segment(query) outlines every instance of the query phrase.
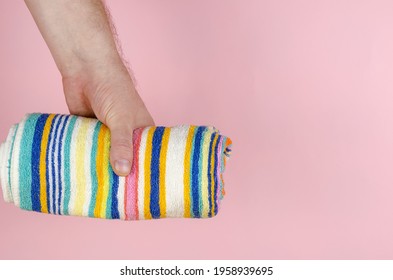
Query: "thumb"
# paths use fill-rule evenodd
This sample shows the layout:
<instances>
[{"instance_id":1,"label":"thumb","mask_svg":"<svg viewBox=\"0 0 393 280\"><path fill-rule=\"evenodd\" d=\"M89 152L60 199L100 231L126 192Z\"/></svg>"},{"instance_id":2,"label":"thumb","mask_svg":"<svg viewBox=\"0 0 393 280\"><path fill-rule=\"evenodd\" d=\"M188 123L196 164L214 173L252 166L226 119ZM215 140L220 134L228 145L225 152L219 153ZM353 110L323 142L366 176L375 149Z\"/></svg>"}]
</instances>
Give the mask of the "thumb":
<instances>
[{"instance_id":1,"label":"thumb","mask_svg":"<svg viewBox=\"0 0 393 280\"><path fill-rule=\"evenodd\" d=\"M111 132L111 138L110 159L111 165L115 173L119 176L126 176L130 173L133 161L133 131L135 128L151 126L155 124L150 114L143 105L139 117L129 116L129 117L117 115L110 119L107 124Z\"/></svg>"},{"instance_id":2,"label":"thumb","mask_svg":"<svg viewBox=\"0 0 393 280\"><path fill-rule=\"evenodd\" d=\"M114 171L118 176L126 176L130 173L133 157L133 146L132 142L133 128L129 125L124 123L124 119L122 120L114 120L109 126L111 133L111 137L110 160L111 164Z\"/></svg>"}]
</instances>

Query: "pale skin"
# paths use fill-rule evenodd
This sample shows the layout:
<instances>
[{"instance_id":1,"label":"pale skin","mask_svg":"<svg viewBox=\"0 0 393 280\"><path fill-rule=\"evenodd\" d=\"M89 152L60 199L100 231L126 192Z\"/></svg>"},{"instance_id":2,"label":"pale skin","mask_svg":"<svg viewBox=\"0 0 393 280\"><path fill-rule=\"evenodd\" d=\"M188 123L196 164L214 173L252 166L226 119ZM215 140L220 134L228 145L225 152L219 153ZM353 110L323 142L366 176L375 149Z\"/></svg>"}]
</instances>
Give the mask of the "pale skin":
<instances>
[{"instance_id":1,"label":"pale skin","mask_svg":"<svg viewBox=\"0 0 393 280\"><path fill-rule=\"evenodd\" d=\"M43 37L49 48L62 77L63 87L67 105L71 114L89 117L95 117L108 126L111 132L111 140L110 161L115 173L122 177L130 173L133 155L132 146L132 133L135 128L154 125L154 121L136 90L130 74L119 53L116 44L116 39L113 33L113 27L104 4L101 0L25 0L26 4L32 15Z\"/></svg>"}]
</instances>

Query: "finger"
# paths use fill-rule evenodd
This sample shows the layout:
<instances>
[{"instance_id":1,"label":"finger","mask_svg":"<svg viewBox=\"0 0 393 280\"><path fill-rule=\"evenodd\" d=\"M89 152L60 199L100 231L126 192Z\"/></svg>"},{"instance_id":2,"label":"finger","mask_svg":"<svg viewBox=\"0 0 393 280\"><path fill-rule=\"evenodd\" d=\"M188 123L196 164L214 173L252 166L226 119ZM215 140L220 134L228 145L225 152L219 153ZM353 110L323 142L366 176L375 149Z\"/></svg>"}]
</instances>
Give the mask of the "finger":
<instances>
[{"instance_id":1,"label":"finger","mask_svg":"<svg viewBox=\"0 0 393 280\"><path fill-rule=\"evenodd\" d=\"M117 124L116 123L109 126L111 133L111 138L110 161L113 169L116 174L120 176L126 176L130 173L132 164L133 152L132 138L133 128L126 124L124 125L124 121L119 120ZM113 121L116 122L116 120Z\"/></svg>"}]
</instances>

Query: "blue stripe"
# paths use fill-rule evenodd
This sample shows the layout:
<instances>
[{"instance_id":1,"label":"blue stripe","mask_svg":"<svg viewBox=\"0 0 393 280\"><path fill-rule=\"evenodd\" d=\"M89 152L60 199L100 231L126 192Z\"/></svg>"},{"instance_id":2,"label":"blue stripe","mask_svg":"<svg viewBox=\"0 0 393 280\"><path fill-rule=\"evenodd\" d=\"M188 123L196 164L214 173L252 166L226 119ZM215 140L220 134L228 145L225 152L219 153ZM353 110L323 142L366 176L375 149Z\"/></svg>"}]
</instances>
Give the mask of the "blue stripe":
<instances>
[{"instance_id":1,"label":"blue stripe","mask_svg":"<svg viewBox=\"0 0 393 280\"><path fill-rule=\"evenodd\" d=\"M211 174L211 170L212 166L211 166L212 148L213 144L216 133L212 133L209 147L208 166L208 193L209 207L209 211L208 216L211 217L212 217L212 205L211 196L211 192L212 184L211 186L212 181Z\"/></svg>"},{"instance_id":2,"label":"blue stripe","mask_svg":"<svg viewBox=\"0 0 393 280\"><path fill-rule=\"evenodd\" d=\"M151 178L150 211L153 218L160 218L159 194L159 169L160 161L159 163L162 140L163 135L165 128L160 126L156 128L153 135L152 144L151 169Z\"/></svg>"},{"instance_id":3,"label":"blue stripe","mask_svg":"<svg viewBox=\"0 0 393 280\"><path fill-rule=\"evenodd\" d=\"M60 210L61 206L62 188L62 179L61 175L62 165L62 159L61 155L62 153L62 149L63 141L62 141L64 134L65 128L67 124L69 117L69 115L68 114L65 118L63 125L60 132L60 137L58 155L58 164L59 162L58 170L59 186L58 184L59 191L59 195L57 203L57 214L61 214Z\"/></svg>"},{"instance_id":4,"label":"blue stripe","mask_svg":"<svg viewBox=\"0 0 393 280\"><path fill-rule=\"evenodd\" d=\"M191 173L192 179L191 191L192 195L192 208L193 216L197 218L200 218L199 204L200 204L199 185L200 184L199 179L199 161L201 149L201 145L202 133L205 128L206 127L198 127L195 137L194 150L192 161L192 175Z\"/></svg>"},{"instance_id":5,"label":"blue stripe","mask_svg":"<svg viewBox=\"0 0 393 280\"><path fill-rule=\"evenodd\" d=\"M214 179L215 183L214 196L214 203L215 207L214 210L214 215L218 214L217 213L217 188L219 188L219 184L218 179L219 174L217 173L218 157L217 158L219 144L221 137L220 135L217 139L217 140L214 153L214 164L215 162L214 169Z\"/></svg>"},{"instance_id":6,"label":"blue stripe","mask_svg":"<svg viewBox=\"0 0 393 280\"><path fill-rule=\"evenodd\" d=\"M56 136L58 132L59 124L60 126L62 116L60 115L59 115L55 117L52 122L52 125L54 125L56 119L59 119L54 129L53 135L53 142L51 154L52 177L52 189L53 187L52 196L52 206L53 212L55 215L57 211L56 208L56 201L55 192L57 188L56 182L55 177L56 179L55 164L55 149L58 144L57 142L56 144ZM48 147L49 149L49 144Z\"/></svg>"},{"instance_id":7,"label":"blue stripe","mask_svg":"<svg viewBox=\"0 0 393 280\"><path fill-rule=\"evenodd\" d=\"M118 201L117 196L119 184L119 177L114 173L112 168L109 169L112 170L113 185L112 190L112 202L111 206L112 212L112 219L119 219L120 217L118 209Z\"/></svg>"},{"instance_id":8,"label":"blue stripe","mask_svg":"<svg viewBox=\"0 0 393 280\"><path fill-rule=\"evenodd\" d=\"M40 161L41 145L42 135L44 128L46 122L50 114L42 114L38 119L35 128L32 147L31 169L32 179L32 186L31 190L32 204L32 210L34 211L41 212L40 193L40 180L39 167Z\"/></svg>"},{"instance_id":9,"label":"blue stripe","mask_svg":"<svg viewBox=\"0 0 393 280\"><path fill-rule=\"evenodd\" d=\"M98 143L98 135L101 128L102 124L101 122L97 122L94 132L93 137L92 144L91 163L90 170L91 168L92 188L92 194L90 203L89 208L89 215L90 217L94 217L94 209L96 201L97 192L98 184L98 179L96 162Z\"/></svg>"},{"instance_id":10,"label":"blue stripe","mask_svg":"<svg viewBox=\"0 0 393 280\"><path fill-rule=\"evenodd\" d=\"M109 182L108 194L106 204L107 205L106 210L106 218L109 219L111 218L112 214L112 196L113 178L113 170L112 170L110 162L108 162L107 169L108 170Z\"/></svg>"}]
</instances>

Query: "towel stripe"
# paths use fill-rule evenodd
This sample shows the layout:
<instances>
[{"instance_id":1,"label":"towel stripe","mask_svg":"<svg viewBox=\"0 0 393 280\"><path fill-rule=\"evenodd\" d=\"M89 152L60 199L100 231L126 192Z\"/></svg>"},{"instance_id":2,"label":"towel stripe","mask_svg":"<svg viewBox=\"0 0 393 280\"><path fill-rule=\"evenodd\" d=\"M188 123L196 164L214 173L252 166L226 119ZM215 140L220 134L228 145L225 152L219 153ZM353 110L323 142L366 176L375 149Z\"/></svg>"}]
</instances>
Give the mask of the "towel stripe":
<instances>
[{"instance_id":1,"label":"towel stripe","mask_svg":"<svg viewBox=\"0 0 393 280\"><path fill-rule=\"evenodd\" d=\"M164 128L162 139L161 149L159 159L159 198L160 214L160 218L162 218L166 217L166 184L165 186L166 180L166 169L167 157L168 145L170 134L170 129L168 128Z\"/></svg>"},{"instance_id":2,"label":"towel stripe","mask_svg":"<svg viewBox=\"0 0 393 280\"><path fill-rule=\"evenodd\" d=\"M149 128L145 128L142 133L141 136L140 148L139 155L139 160L138 165L141 167L138 176L138 210L139 215L138 219L143 220L141 219L145 219L145 168L144 170L145 164L145 154L147 143L147 138L149 130Z\"/></svg>"},{"instance_id":3,"label":"towel stripe","mask_svg":"<svg viewBox=\"0 0 393 280\"><path fill-rule=\"evenodd\" d=\"M189 126L180 126L171 128L169 137L166 161L166 175L165 182L166 188L165 192L166 198L166 215L169 217L184 217L184 195L185 191L184 186L184 172L185 166L184 162L186 149L186 141L189 130Z\"/></svg>"},{"instance_id":4,"label":"towel stripe","mask_svg":"<svg viewBox=\"0 0 393 280\"><path fill-rule=\"evenodd\" d=\"M57 214L61 214L61 204L63 196L62 197L63 191L63 185L64 185L62 172L63 168L63 142L64 134L69 117L67 114L63 120L63 122L62 127L60 133L59 145L58 156L58 161L59 165L58 169L58 173L59 181L58 179L59 185L59 193L57 203L58 207L57 210Z\"/></svg>"},{"instance_id":5,"label":"towel stripe","mask_svg":"<svg viewBox=\"0 0 393 280\"><path fill-rule=\"evenodd\" d=\"M211 140L209 150L209 157L210 161L209 162L209 171L208 175L209 183L209 209L210 207L209 213L209 217L212 217L212 213L214 213L215 206L214 201L214 190L215 186L214 173L214 167L215 163L214 158L215 157L211 155L214 153L215 146L217 142L218 137L218 133L213 133L211 137Z\"/></svg>"},{"instance_id":6,"label":"towel stripe","mask_svg":"<svg viewBox=\"0 0 393 280\"><path fill-rule=\"evenodd\" d=\"M161 146L163 135L165 128L163 127L157 127L154 132L152 142L152 148L150 168L151 170L151 178L150 183L151 181L150 205L150 212L153 218L159 218L161 213L160 214L159 196L160 192L159 191L160 185L159 187L160 177L159 179L160 173L160 158Z\"/></svg>"},{"instance_id":7,"label":"towel stripe","mask_svg":"<svg viewBox=\"0 0 393 280\"><path fill-rule=\"evenodd\" d=\"M202 141L202 145L200 161L200 169L199 180L201 183L201 188L200 195L201 199L200 208L201 216L202 218L206 218L208 217L209 207L209 201L208 196L209 198L208 189L208 173L209 151L209 147L211 132L209 129L205 129L203 133Z\"/></svg>"},{"instance_id":8,"label":"towel stripe","mask_svg":"<svg viewBox=\"0 0 393 280\"><path fill-rule=\"evenodd\" d=\"M36 125L37 120L40 115L35 114L27 118L24 128L24 130L21 142L21 147L24 147L25 153L20 153L19 166L19 170L24 171L20 173L20 188L25 190L20 195L20 208L28 210L32 210L32 199L31 195L32 181L32 172L31 168L32 152L32 147L31 143L33 142L34 133L34 129L33 129Z\"/></svg>"},{"instance_id":9,"label":"towel stripe","mask_svg":"<svg viewBox=\"0 0 393 280\"><path fill-rule=\"evenodd\" d=\"M220 144L219 144L221 140L221 136L218 136L218 138L215 146L214 161L215 164L214 169L215 186L214 193L214 215L218 214L217 213L218 208L217 201L217 193L219 189L219 181L217 176L218 174L219 166L218 153Z\"/></svg>"},{"instance_id":10,"label":"towel stripe","mask_svg":"<svg viewBox=\"0 0 393 280\"><path fill-rule=\"evenodd\" d=\"M105 127L104 143L103 158L103 181L101 207L101 212L100 217L105 219L107 207L107 201L109 193L110 175L110 169L109 171L110 165L109 159L110 139L110 133L109 129L105 126L102 127Z\"/></svg>"},{"instance_id":11,"label":"towel stripe","mask_svg":"<svg viewBox=\"0 0 393 280\"><path fill-rule=\"evenodd\" d=\"M64 175L65 179L64 190L64 196L62 206L62 212L65 216L69 214L69 204L71 196L71 165L74 164L74 161L71 161L71 146L74 129L78 118L76 116L72 116L69 123L65 140L64 163Z\"/></svg>"},{"instance_id":12,"label":"towel stripe","mask_svg":"<svg viewBox=\"0 0 393 280\"><path fill-rule=\"evenodd\" d=\"M192 187L191 185L192 191L191 190L192 196L192 207L193 217L199 218L200 216L200 186L199 177L200 169L199 171L200 165L199 166L200 153L201 143L202 133L204 129L204 127L198 127L195 137L194 149L192 163Z\"/></svg>"},{"instance_id":13,"label":"towel stripe","mask_svg":"<svg viewBox=\"0 0 393 280\"><path fill-rule=\"evenodd\" d=\"M96 157L98 148L98 140L100 129L102 124L101 122L97 122L94 128L94 130L92 142L92 152L90 156L91 157L90 162L90 168L92 181L91 190L91 198L89 206L89 214L87 214L91 217L94 217L94 212L95 204L97 196L98 182L98 178L97 159Z\"/></svg>"},{"instance_id":14,"label":"towel stripe","mask_svg":"<svg viewBox=\"0 0 393 280\"><path fill-rule=\"evenodd\" d=\"M55 198L54 185L55 185L53 181L54 179L54 158L53 160L54 152L54 145L56 130L58 122L60 116L59 115L55 115L50 125L50 129L48 133L48 144L46 154L46 160L45 164L46 168L46 178L47 188L49 191L47 196L48 210L49 213L54 213L54 202Z\"/></svg>"},{"instance_id":15,"label":"towel stripe","mask_svg":"<svg viewBox=\"0 0 393 280\"><path fill-rule=\"evenodd\" d=\"M118 206L119 219L124 220L126 220L125 198L126 186L126 177L119 176L119 186L117 194Z\"/></svg>"},{"instance_id":16,"label":"towel stripe","mask_svg":"<svg viewBox=\"0 0 393 280\"><path fill-rule=\"evenodd\" d=\"M127 186L125 198L126 212L126 220L132 220L136 219L139 215L138 210L138 184L139 164L132 164L131 173L126 178L126 182ZM134 163L139 163L139 153L142 134L143 129L141 128L134 131L133 136L133 154L134 160L133 158Z\"/></svg>"},{"instance_id":17,"label":"towel stripe","mask_svg":"<svg viewBox=\"0 0 393 280\"><path fill-rule=\"evenodd\" d=\"M61 115L58 124L55 140L54 157L53 156L54 164L54 171L53 176L54 180L53 185L54 183L54 197L53 201L54 207L54 213L57 214L59 213L59 203L60 192L61 182L61 178L58 176L60 172L59 171L61 167L61 162L59 159L60 156L61 138L62 137L61 132L64 126L64 122L66 118L67 117Z\"/></svg>"},{"instance_id":18,"label":"towel stripe","mask_svg":"<svg viewBox=\"0 0 393 280\"><path fill-rule=\"evenodd\" d=\"M190 126L186 142L186 145L184 161L184 213L184 217L187 218L191 217L191 162L193 142L195 127L196 126Z\"/></svg>"},{"instance_id":19,"label":"towel stripe","mask_svg":"<svg viewBox=\"0 0 393 280\"><path fill-rule=\"evenodd\" d=\"M40 156L42 147L41 143L45 125L49 115L43 113L38 119L36 124L32 147L32 161L31 165L32 171L32 186L31 190L32 202L32 211L42 212L43 208L41 204L41 193L43 190L40 183Z\"/></svg>"}]
</instances>

